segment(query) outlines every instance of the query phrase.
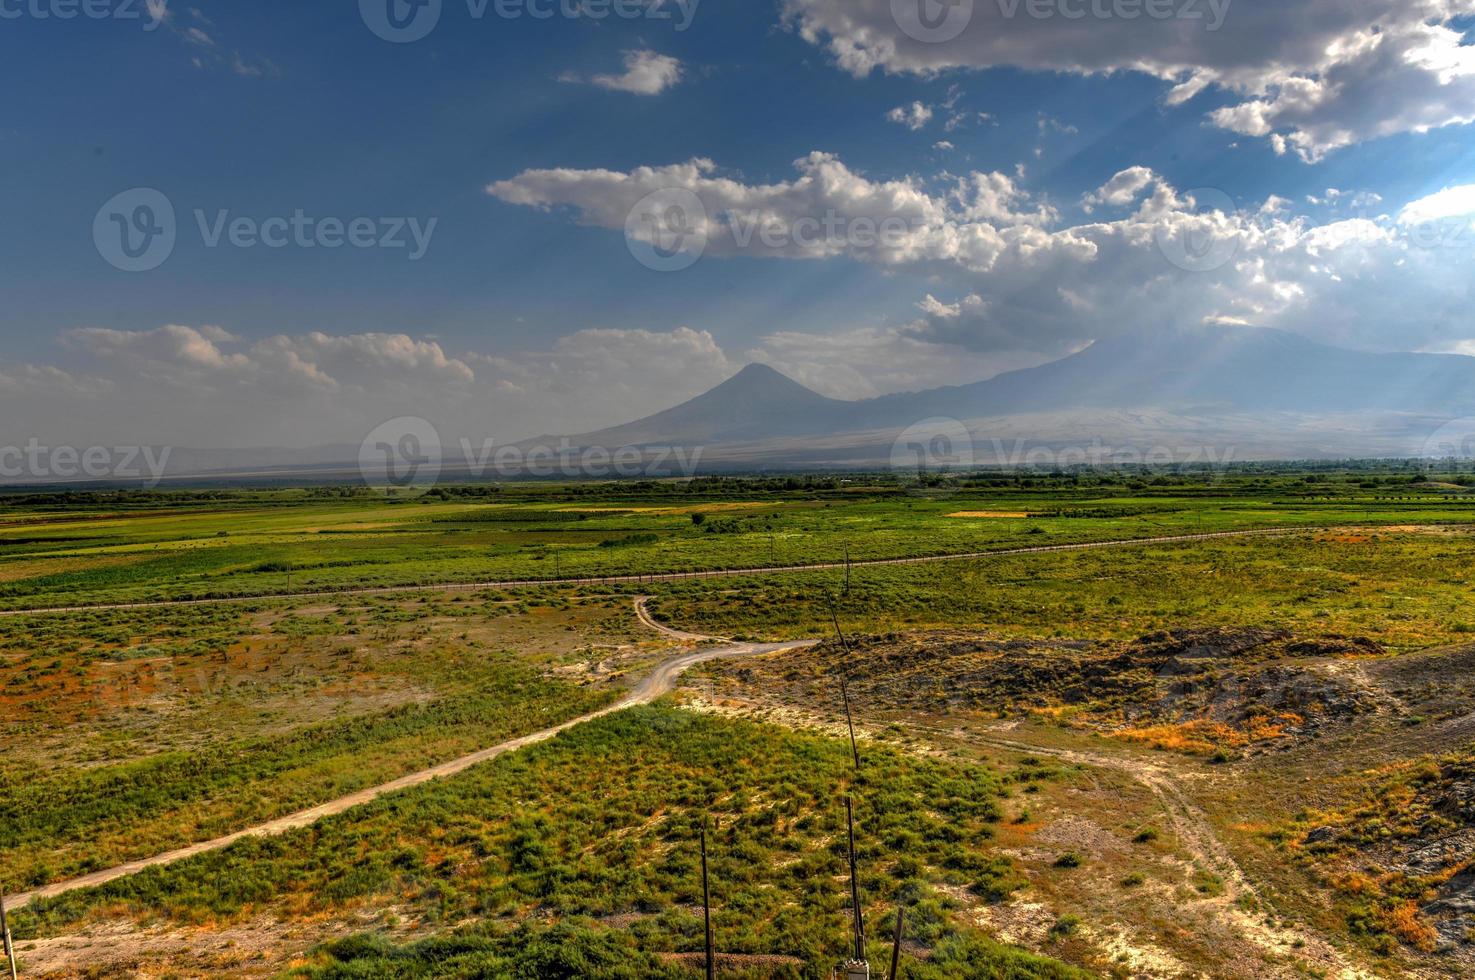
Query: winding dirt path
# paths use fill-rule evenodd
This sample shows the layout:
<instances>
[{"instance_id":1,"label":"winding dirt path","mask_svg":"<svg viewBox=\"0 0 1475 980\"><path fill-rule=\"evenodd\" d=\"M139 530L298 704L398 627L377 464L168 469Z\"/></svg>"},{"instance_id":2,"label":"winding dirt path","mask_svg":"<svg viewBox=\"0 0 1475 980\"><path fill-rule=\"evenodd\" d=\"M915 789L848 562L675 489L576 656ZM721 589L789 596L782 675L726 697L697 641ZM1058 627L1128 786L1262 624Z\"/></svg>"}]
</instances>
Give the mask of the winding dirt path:
<instances>
[{"instance_id":1,"label":"winding dirt path","mask_svg":"<svg viewBox=\"0 0 1475 980\"><path fill-rule=\"evenodd\" d=\"M649 704L672 690L681 674L695 666L712 660L751 656L795 650L812 645L813 641L767 644L747 642L738 643L676 630L656 622L650 615L643 598L636 600L635 609L641 622L671 638L690 644L716 643L721 644L685 652L658 665L621 700L609 706L549 728L505 741L489 748L234 833L5 898L8 911L21 908L38 898L50 898L78 888L93 887L154 867L158 867L224 848L246 837L278 835L310 825L326 817L336 815L389 794L463 772L469 768L544 741L574 727L640 705Z\"/></svg>"},{"instance_id":2,"label":"winding dirt path","mask_svg":"<svg viewBox=\"0 0 1475 980\"><path fill-rule=\"evenodd\" d=\"M1373 980L1373 975L1351 963L1337 948L1315 933L1286 922L1276 925L1267 924L1266 917L1247 911L1239 901L1245 897L1253 898L1261 909L1274 909L1273 904L1266 901L1214 830L1205 812L1187 796L1168 767L1139 759L1045 746L978 731L926 727L931 730L987 747L1050 757L1074 764L1120 772L1148 788L1157 799L1167 817L1174 837L1203 867L1218 876L1225 885L1225 893L1219 900L1223 917L1233 921L1237 931L1248 940L1269 953L1282 956L1291 950L1328 974L1346 980Z\"/></svg>"},{"instance_id":3,"label":"winding dirt path","mask_svg":"<svg viewBox=\"0 0 1475 980\"><path fill-rule=\"evenodd\" d=\"M0 617L9 617L213 605L289 599L326 599L433 592L500 590L573 586L644 584L732 577L748 577L874 567L944 563L1035 554L1197 542L1212 540L1345 531L1355 527L1314 527L1310 526L1255 529L1038 546L943 555L775 566L598 577L540 579L370 587L320 591L275 593L195 599L156 600L127 603L82 605L0 610Z\"/></svg>"}]
</instances>

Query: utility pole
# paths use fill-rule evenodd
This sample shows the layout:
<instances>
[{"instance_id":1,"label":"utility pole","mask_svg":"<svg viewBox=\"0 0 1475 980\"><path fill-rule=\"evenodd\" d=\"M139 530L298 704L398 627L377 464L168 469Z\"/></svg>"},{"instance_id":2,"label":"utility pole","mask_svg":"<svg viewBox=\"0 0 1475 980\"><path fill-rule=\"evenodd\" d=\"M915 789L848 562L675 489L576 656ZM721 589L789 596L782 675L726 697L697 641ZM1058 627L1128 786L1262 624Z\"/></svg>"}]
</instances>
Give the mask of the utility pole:
<instances>
[{"instance_id":1,"label":"utility pole","mask_svg":"<svg viewBox=\"0 0 1475 980\"><path fill-rule=\"evenodd\" d=\"M860 769L860 758L854 730L853 721L848 694L848 687L845 677L845 671L849 668L850 649L839 623L833 596L826 592L835 629L840 640L845 657L845 664L841 672L840 681L842 693L842 698L856 771Z\"/></svg>"},{"instance_id":2,"label":"utility pole","mask_svg":"<svg viewBox=\"0 0 1475 980\"><path fill-rule=\"evenodd\" d=\"M854 956L852 960L846 964L846 980L869 980L870 974L868 962L866 958L864 926L860 898L855 851L855 841L853 821L853 806L851 798L846 796L848 848L853 919Z\"/></svg>"},{"instance_id":3,"label":"utility pole","mask_svg":"<svg viewBox=\"0 0 1475 980\"><path fill-rule=\"evenodd\" d=\"M853 756L855 769L860 770L860 761L848 695L848 687L842 675L841 680L842 696Z\"/></svg>"},{"instance_id":4,"label":"utility pole","mask_svg":"<svg viewBox=\"0 0 1475 980\"><path fill-rule=\"evenodd\" d=\"M715 980L715 961L714 940L710 912L710 896L705 827L705 815L700 832L701 863L703 882L704 928L705 942L705 968L707 980Z\"/></svg>"},{"instance_id":5,"label":"utility pole","mask_svg":"<svg viewBox=\"0 0 1475 980\"><path fill-rule=\"evenodd\" d=\"M899 957L904 927L904 908L899 902L896 911L896 917L893 944L893 949L890 966L890 970L887 980L900 980L900 974Z\"/></svg>"},{"instance_id":6,"label":"utility pole","mask_svg":"<svg viewBox=\"0 0 1475 980\"><path fill-rule=\"evenodd\" d=\"M9 969L11 980L17 980L18 974L12 939L5 908L3 890L0 890L0 937L3 937L3 948Z\"/></svg>"},{"instance_id":7,"label":"utility pole","mask_svg":"<svg viewBox=\"0 0 1475 980\"><path fill-rule=\"evenodd\" d=\"M846 570L845 579L844 594L848 595L850 591L851 585L852 563L848 541L845 546L845 566Z\"/></svg>"}]
</instances>

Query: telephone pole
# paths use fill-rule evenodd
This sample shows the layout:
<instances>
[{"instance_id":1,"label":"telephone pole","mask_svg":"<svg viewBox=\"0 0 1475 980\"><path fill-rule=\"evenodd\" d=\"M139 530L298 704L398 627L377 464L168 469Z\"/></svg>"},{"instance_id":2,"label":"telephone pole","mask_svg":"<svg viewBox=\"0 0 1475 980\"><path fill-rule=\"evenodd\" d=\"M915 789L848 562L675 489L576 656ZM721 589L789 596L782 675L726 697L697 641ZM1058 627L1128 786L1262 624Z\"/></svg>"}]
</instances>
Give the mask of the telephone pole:
<instances>
[{"instance_id":1,"label":"telephone pole","mask_svg":"<svg viewBox=\"0 0 1475 980\"><path fill-rule=\"evenodd\" d=\"M900 980L900 972L899 957L904 927L904 908L899 902L896 911L896 917L893 944L893 949L890 966L890 971L886 980Z\"/></svg>"},{"instance_id":2,"label":"telephone pole","mask_svg":"<svg viewBox=\"0 0 1475 980\"><path fill-rule=\"evenodd\" d=\"M7 962L11 980L17 980L18 974L11 933L9 927L6 912L3 891L0 891L0 937L3 937L3 949Z\"/></svg>"},{"instance_id":3,"label":"telephone pole","mask_svg":"<svg viewBox=\"0 0 1475 980\"><path fill-rule=\"evenodd\" d=\"M710 908L710 896L706 842L705 817L700 832L701 862L703 884L704 929L705 943L705 970L707 980L715 980L715 963L714 936L711 923Z\"/></svg>"},{"instance_id":4,"label":"telephone pole","mask_svg":"<svg viewBox=\"0 0 1475 980\"><path fill-rule=\"evenodd\" d=\"M856 771L860 769L860 758L854 730L853 721L848 694L848 687L845 677L845 671L849 668L850 652L848 643L839 624L836 608L833 596L827 592L827 597L835 629L845 655L845 664L841 671L840 682L842 693L842 697Z\"/></svg>"},{"instance_id":5,"label":"telephone pole","mask_svg":"<svg viewBox=\"0 0 1475 980\"><path fill-rule=\"evenodd\" d=\"M870 974L869 965L866 958L864 924L860 898L855 851L855 841L853 821L853 806L851 798L846 796L846 803L849 863L852 907L852 921L854 944L854 958L846 964L846 980L869 980Z\"/></svg>"}]
</instances>

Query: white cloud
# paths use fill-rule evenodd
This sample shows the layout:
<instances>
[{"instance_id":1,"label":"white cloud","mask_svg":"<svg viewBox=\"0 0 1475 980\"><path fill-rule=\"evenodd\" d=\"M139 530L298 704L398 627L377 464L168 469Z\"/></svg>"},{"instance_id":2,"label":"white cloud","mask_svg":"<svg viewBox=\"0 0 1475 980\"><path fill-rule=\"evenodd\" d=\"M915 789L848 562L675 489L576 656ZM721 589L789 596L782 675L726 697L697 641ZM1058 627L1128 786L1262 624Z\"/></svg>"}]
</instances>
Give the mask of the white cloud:
<instances>
[{"instance_id":1,"label":"white cloud","mask_svg":"<svg viewBox=\"0 0 1475 980\"><path fill-rule=\"evenodd\" d=\"M1123 207L1133 204L1142 192L1158 180L1157 176L1149 167L1135 166L1119 172L1094 192L1085 196L1082 203L1088 214L1097 206Z\"/></svg>"},{"instance_id":2,"label":"white cloud","mask_svg":"<svg viewBox=\"0 0 1475 980\"><path fill-rule=\"evenodd\" d=\"M886 117L888 121L904 126L913 131L918 131L924 128L933 118L934 110L929 106L919 101L914 101L908 106L897 107L890 110Z\"/></svg>"},{"instance_id":3,"label":"white cloud","mask_svg":"<svg viewBox=\"0 0 1475 980\"><path fill-rule=\"evenodd\" d=\"M490 185L487 193L509 203L542 208L571 207L585 224L623 230L634 207L651 193L679 188L691 191L704 205L706 254L771 258L818 259L844 256L885 266L938 262L975 269L989 268L1007 249L1018 248L1033 252L1077 246L1069 237L1059 240L1035 227L1055 217L1052 207L1035 201L1006 174L978 174L956 181L945 195L934 196L915 178L877 181L855 172L830 153L815 152L795 162L800 175L792 181L751 185L720 175L713 161L700 159L662 167L641 167L629 172L564 169L532 170Z\"/></svg>"},{"instance_id":4,"label":"white cloud","mask_svg":"<svg viewBox=\"0 0 1475 980\"><path fill-rule=\"evenodd\" d=\"M1088 75L1127 71L1147 73L1172 85L1164 97L1169 105L1182 104L1212 87L1242 99L1210 114L1216 126L1269 140L1276 149L1314 162L1339 147L1397 133L1422 131L1475 120L1475 48L1464 46L1458 18L1475 13L1475 0L1286 0L1276 3L1231 3L1226 0L1166 4L1167 17L1147 16L1139 5L1136 17L1067 17L1063 7L1042 6L1051 16L1034 16L1015 6L978 0L959 9L972 13L966 28L954 39L938 43L915 39L899 27L890 0L784 0L784 18L807 42L827 48L841 68L860 77L876 70L930 76L950 69L1007 67Z\"/></svg>"},{"instance_id":5,"label":"white cloud","mask_svg":"<svg viewBox=\"0 0 1475 980\"><path fill-rule=\"evenodd\" d=\"M85 375L48 365L0 364L0 407L13 433L55 442L162 444L186 447L308 446L355 442L381 421L407 415L429 418L451 439L462 434L503 444L538 435L587 431L655 412L722 382L743 365L729 358L709 332L683 327L668 331L588 329L561 339L548 350L446 352L439 341L395 333L332 334L317 332L244 341L220 328L169 325L149 330L77 329L64 335L69 350L87 363Z\"/></svg>"},{"instance_id":6,"label":"white cloud","mask_svg":"<svg viewBox=\"0 0 1475 980\"><path fill-rule=\"evenodd\" d=\"M800 177L790 182L749 184L721 175L711 160L620 172L571 170L531 171L491 186L491 194L521 205L571 208L585 224L620 230L633 203L658 188L683 187L699 197L707 211L708 256L750 255L772 259L841 257L926 276L934 283L911 336L980 352L1016 351L1061 352L1095 338L1138 327L1218 322L1285 327L1333 342L1387 349L1410 349L1469 333L1465 321L1475 238L1419 241L1386 218L1355 217L1318 224L1290 212L1290 201L1274 196L1239 209L1229 202L1180 192L1148 168L1128 168L1082 198L1084 203L1132 210L1113 219L1062 227L1057 209L1030 194L1011 176L998 173L886 180L859 175L834 156L817 153L798 162ZM735 238L731 214L747 208L786 224L833 212L848 220L863 216L873 223L896 217L906 222L906 236L867 248L829 242L779 248ZM1442 211L1458 206L1436 196Z\"/></svg>"},{"instance_id":7,"label":"white cloud","mask_svg":"<svg viewBox=\"0 0 1475 980\"><path fill-rule=\"evenodd\" d=\"M1404 224L1416 224L1448 218L1475 215L1475 184L1465 184L1446 188L1436 193L1409 203L1399 212L1399 221Z\"/></svg>"},{"instance_id":8,"label":"white cloud","mask_svg":"<svg viewBox=\"0 0 1475 980\"><path fill-rule=\"evenodd\" d=\"M620 74L596 74L589 79L591 83L609 90L649 96L658 95L676 85L683 76L683 66L678 59L646 49L628 51L624 53L624 72ZM566 75L561 80L573 80L578 76Z\"/></svg>"},{"instance_id":9,"label":"white cloud","mask_svg":"<svg viewBox=\"0 0 1475 980\"><path fill-rule=\"evenodd\" d=\"M207 390L223 384L248 382L274 388L291 387L332 390L342 385L469 383L476 377L467 363L448 357L437 343L400 334L371 333L337 336L316 332L294 337L278 335L247 345L220 327L168 325L144 332L97 328L79 328L66 334L68 342L96 358L128 368L150 383Z\"/></svg>"}]
</instances>

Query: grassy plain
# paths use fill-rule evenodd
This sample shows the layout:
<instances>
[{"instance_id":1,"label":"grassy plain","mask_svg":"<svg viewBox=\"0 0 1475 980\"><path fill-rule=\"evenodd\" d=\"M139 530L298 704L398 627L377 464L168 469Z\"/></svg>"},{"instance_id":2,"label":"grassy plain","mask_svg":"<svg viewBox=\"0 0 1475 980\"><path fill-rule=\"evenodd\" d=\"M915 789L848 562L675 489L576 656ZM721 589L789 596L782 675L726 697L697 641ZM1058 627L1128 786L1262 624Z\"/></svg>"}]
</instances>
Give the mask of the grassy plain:
<instances>
[{"instance_id":1,"label":"grassy plain","mask_svg":"<svg viewBox=\"0 0 1475 980\"><path fill-rule=\"evenodd\" d=\"M467 487L403 501L325 491L221 492L18 500L0 504L0 608L264 594L364 587L691 571L897 557L1250 528L1475 520L1475 498L1408 482L1416 477L1402 473L1374 479L1327 476L1326 482L1248 477L1210 481L1166 477L1109 484L1041 478L910 488L864 480L702 481L686 484ZM1030 519L948 518L952 513L982 512L1029 513Z\"/></svg>"},{"instance_id":2,"label":"grassy plain","mask_svg":"<svg viewBox=\"0 0 1475 980\"><path fill-rule=\"evenodd\" d=\"M1441 680L1437 648L1475 641L1470 564L1475 498L1397 464L1310 473L1253 469L1218 476L997 476L916 486L834 477L632 485L451 487L404 502L343 490L212 491L0 499L0 607L23 612L0 618L0 855L6 888L43 884L221 834L438 763L605 705L674 646L633 619L631 596L648 592L657 617L701 633L769 639L830 636L834 614L861 654L832 645L765 664L710 667L675 699L576 728L555 741L298 830L37 904L14 917L27 955L80 977L48 944L131 936L134 972L370 977L546 975L691 976L700 938L691 835L701 812L712 814L719 931L732 976L826 976L845 950L840 798L857 797L873 964L896 900L915 914L911 976L1068 976L1074 966L1118 976L1331 974L1351 958L1391 977L1412 963L1466 964L1425 905L1466 866L1356 878L1400 837L1412 849L1426 842L1405 823L1372 824L1379 806L1415 806L1465 833L1475 820L1446 812L1475 698ZM611 587L439 591L436 583L688 571L933 555L1255 528L1299 528L1294 534ZM1142 654L1148 633L1255 630L1272 637L1218 662ZM853 783L832 688L847 671L859 695L867 768ZM238 603L43 614L35 607L226 596ZM1311 715L1223 712L1263 696L1310 698ZM937 704L887 695L900 676L950 692ZM428 586L404 595L285 597L382 585ZM1014 656L1041 683L1014 693ZM1322 684L1347 703L1321 717ZM1336 832L1333 848L1305 843L1322 825Z\"/></svg>"}]
</instances>

